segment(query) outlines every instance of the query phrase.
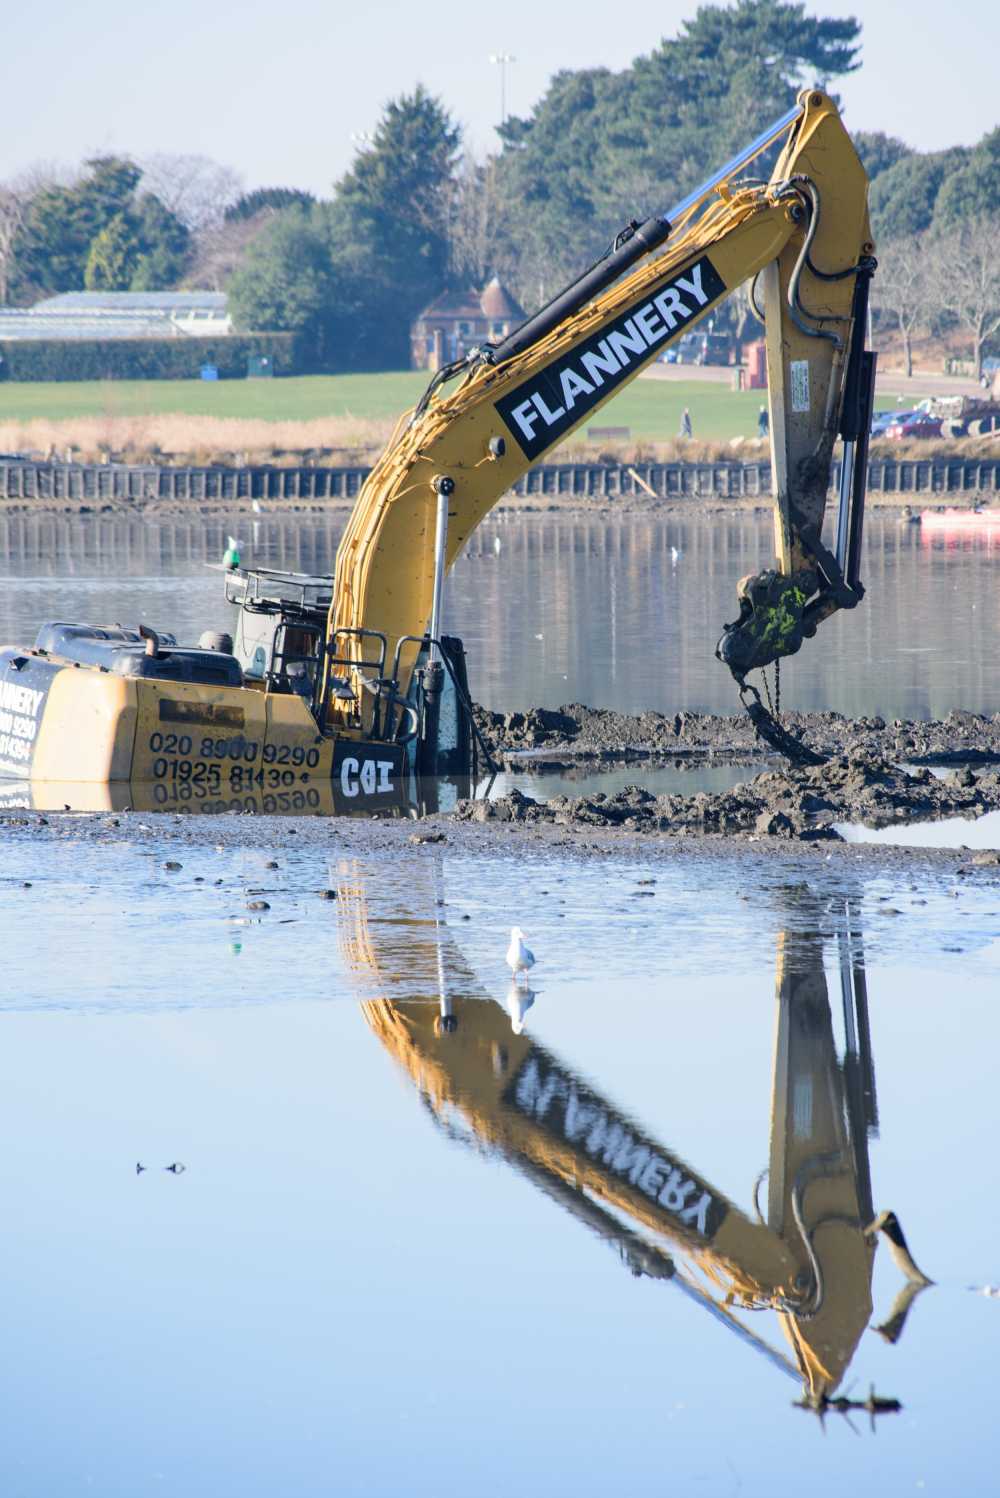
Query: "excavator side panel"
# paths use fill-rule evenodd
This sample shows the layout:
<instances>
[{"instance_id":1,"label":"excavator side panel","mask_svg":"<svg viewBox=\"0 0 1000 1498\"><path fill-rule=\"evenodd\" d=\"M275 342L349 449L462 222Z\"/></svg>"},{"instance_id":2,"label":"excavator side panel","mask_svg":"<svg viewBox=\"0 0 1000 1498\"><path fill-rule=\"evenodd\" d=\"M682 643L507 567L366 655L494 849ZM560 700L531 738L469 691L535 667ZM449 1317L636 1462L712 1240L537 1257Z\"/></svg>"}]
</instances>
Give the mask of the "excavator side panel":
<instances>
[{"instance_id":1,"label":"excavator side panel","mask_svg":"<svg viewBox=\"0 0 1000 1498\"><path fill-rule=\"evenodd\" d=\"M240 686L211 686L201 683L139 678L135 683L138 711L131 779L164 787L164 798L155 797L164 807L189 796L188 785L196 796L215 797L253 789L255 775L262 769L266 721L266 695Z\"/></svg>"}]
</instances>

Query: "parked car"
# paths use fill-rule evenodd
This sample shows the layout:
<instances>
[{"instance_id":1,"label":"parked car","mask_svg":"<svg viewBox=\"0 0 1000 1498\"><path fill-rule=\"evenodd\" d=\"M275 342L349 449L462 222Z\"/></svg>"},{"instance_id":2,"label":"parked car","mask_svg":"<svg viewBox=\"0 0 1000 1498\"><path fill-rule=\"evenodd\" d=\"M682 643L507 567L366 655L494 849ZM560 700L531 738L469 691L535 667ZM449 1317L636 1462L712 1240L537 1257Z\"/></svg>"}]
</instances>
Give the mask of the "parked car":
<instances>
[{"instance_id":1,"label":"parked car","mask_svg":"<svg viewBox=\"0 0 1000 1498\"><path fill-rule=\"evenodd\" d=\"M871 436L876 437L884 436L888 427L893 424L897 423L902 419L911 417L915 413L911 411L901 412L895 409L874 411L870 430Z\"/></svg>"},{"instance_id":2,"label":"parked car","mask_svg":"<svg viewBox=\"0 0 1000 1498\"><path fill-rule=\"evenodd\" d=\"M695 365L729 365L732 340L727 334L707 332L695 332L683 336L677 346L677 363Z\"/></svg>"},{"instance_id":3,"label":"parked car","mask_svg":"<svg viewBox=\"0 0 1000 1498\"><path fill-rule=\"evenodd\" d=\"M890 440L929 439L939 437L942 431L942 422L940 418L933 417L923 411L917 411L901 417L888 426L884 434Z\"/></svg>"}]
</instances>

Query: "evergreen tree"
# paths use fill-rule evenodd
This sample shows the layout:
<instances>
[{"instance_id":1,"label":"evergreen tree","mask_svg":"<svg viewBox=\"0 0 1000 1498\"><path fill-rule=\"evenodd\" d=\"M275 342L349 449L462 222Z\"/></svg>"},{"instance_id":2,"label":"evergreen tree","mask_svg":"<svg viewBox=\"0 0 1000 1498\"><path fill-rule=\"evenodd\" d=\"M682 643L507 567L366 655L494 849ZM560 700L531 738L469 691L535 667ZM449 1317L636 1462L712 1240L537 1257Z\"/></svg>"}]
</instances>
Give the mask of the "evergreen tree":
<instances>
[{"instance_id":1,"label":"evergreen tree","mask_svg":"<svg viewBox=\"0 0 1000 1498\"><path fill-rule=\"evenodd\" d=\"M741 0L729 7L702 6L681 31L618 75L604 69L558 74L528 120L511 119L501 131L504 147L499 166L503 195L511 206L509 231L523 248L527 271L517 288L531 302L536 278L548 294L601 251L626 219L664 211L792 104L800 86L817 78L824 83L857 67L859 27L854 19L817 19L806 15L804 4L775 0Z\"/></svg>"},{"instance_id":2,"label":"evergreen tree","mask_svg":"<svg viewBox=\"0 0 1000 1498\"><path fill-rule=\"evenodd\" d=\"M125 291L129 289L139 261L141 251L135 218L132 214L123 212L114 216L91 242L84 277L84 284L88 290Z\"/></svg>"},{"instance_id":3,"label":"evergreen tree","mask_svg":"<svg viewBox=\"0 0 1000 1498\"><path fill-rule=\"evenodd\" d=\"M86 270L93 242L117 217L127 211L140 176L139 168L126 158L100 157L86 161L87 174L73 186L56 185L43 189L31 203L19 258L25 278L43 291L49 293L80 289L85 283Z\"/></svg>"},{"instance_id":4,"label":"evergreen tree","mask_svg":"<svg viewBox=\"0 0 1000 1498\"><path fill-rule=\"evenodd\" d=\"M964 148L955 148L943 152L905 156L879 175L872 184L869 201L875 237L897 240L922 233L929 228L935 216L938 195L947 176L965 166L970 153Z\"/></svg>"},{"instance_id":5,"label":"evergreen tree","mask_svg":"<svg viewBox=\"0 0 1000 1498\"><path fill-rule=\"evenodd\" d=\"M150 192L135 198L142 171L127 158L101 157L86 162L87 173L73 186L54 185L37 192L29 206L17 255L20 276L39 291L50 293L83 288L106 290L156 290L171 287L181 278L190 255L191 236L181 221Z\"/></svg>"},{"instance_id":6,"label":"evergreen tree","mask_svg":"<svg viewBox=\"0 0 1000 1498\"><path fill-rule=\"evenodd\" d=\"M871 182L902 159L915 154L904 142L883 132L863 132L852 132L853 143Z\"/></svg>"},{"instance_id":7,"label":"evergreen tree","mask_svg":"<svg viewBox=\"0 0 1000 1498\"><path fill-rule=\"evenodd\" d=\"M190 260L192 249L192 235L184 223L153 194L145 193L139 199L133 215L140 251L129 289L137 291L152 291L173 288L180 281Z\"/></svg>"},{"instance_id":8,"label":"evergreen tree","mask_svg":"<svg viewBox=\"0 0 1000 1498\"><path fill-rule=\"evenodd\" d=\"M989 218L1000 219L1000 127L987 134L970 152L965 163L944 175L934 207L935 228L952 228L967 220Z\"/></svg>"},{"instance_id":9,"label":"evergreen tree","mask_svg":"<svg viewBox=\"0 0 1000 1498\"><path fill-rule=\"evenodd\" d=\"M224 211L224 219L229 222L249 220L267 209L279 210L294 206L308 209L314 207L316 200L311 193L299 189L280 187L259 188L242 195Z\"/></svg>"},{"instance_id":10,"label":"evergreen tree","mask_svg":"<svg viewBox=\"0 0 1000 1498\"><path fill-rule=\"evenodd\" d=\"M320 360L324 350L325 325L331 311L332 275L325 225L302 207L292 207L277 215L249 247L245 260L229 282L229 307L235 323L241 331L285 331L303 334L314 361Z\"/></svg>"},{"instance_id":11,"label":"evergreen tree","mask_svg":"<svg viewBox=\"0 0 1000 1498\"><path fill-rule=\"evenodd\" d=\"M447 282L449 250L447 228L461 133L438 100L419 87L387 105L370 144L361 151L349 172L338 182L334 201L326 211L331 260L337 291L333 338L338 360L360 368L404 367L408 363L410 322Z\"/></svg>"}]
</instances>

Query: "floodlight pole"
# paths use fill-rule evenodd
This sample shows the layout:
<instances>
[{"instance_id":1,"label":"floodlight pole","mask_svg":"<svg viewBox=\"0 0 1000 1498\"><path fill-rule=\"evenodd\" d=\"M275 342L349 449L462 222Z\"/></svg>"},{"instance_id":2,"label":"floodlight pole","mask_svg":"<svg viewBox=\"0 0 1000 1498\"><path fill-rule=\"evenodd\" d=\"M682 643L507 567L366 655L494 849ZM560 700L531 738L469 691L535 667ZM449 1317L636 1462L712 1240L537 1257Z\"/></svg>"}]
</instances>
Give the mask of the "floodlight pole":
<instances>
[{"instance_id":1,"label":"floodlight pole","mask_svg":"<svg viewBox=\"0 0 1000 1498\"><path fill-rule=\"evenodd\" d=\"M507 52L499 52L490 55L490 63L500 66L501 92L501 127L505 124L507 115L506 106L506 74L507 66L516 62L517 58Z\"/></svg>"}]
</instances>

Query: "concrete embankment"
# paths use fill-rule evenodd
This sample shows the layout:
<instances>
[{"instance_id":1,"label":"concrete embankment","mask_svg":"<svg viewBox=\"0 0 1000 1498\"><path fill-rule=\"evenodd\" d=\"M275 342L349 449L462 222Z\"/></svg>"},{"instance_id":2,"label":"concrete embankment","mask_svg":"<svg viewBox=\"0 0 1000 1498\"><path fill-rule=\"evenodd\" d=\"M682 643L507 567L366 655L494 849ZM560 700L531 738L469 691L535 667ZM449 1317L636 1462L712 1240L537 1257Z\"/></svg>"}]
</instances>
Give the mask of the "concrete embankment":
<instances>
[{"instance_id":1,"label":"concrete embankment","mask_svg":"<svg viewBox=\"0 0 1000 1498\"><path fill-rule=\"evenodd\" d=\"M328 467L315 465L192 466L114 462L102 464L72 463L0 457L0 503L11 509L79 511L158 508L191 510L249 508L256 502L272 508L338 508L352 505L369 473L367 466ZM721 504L749 507L770 503L772 488L770 462L762 457L749 460L552 462L538 464L516 481L502 503L520 509L654 508L694 502L700 508ZM868 476L869 504L896 506L906 503L961 506L995 502L1000 489L1000 461L992 454L915 455L905 451L870 458ZM840 483L840 459L831 463L830 492L834 495Z\"/></svg>"}]
</instances>

